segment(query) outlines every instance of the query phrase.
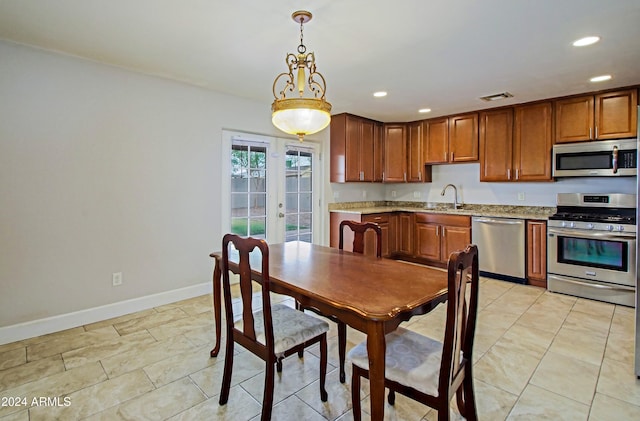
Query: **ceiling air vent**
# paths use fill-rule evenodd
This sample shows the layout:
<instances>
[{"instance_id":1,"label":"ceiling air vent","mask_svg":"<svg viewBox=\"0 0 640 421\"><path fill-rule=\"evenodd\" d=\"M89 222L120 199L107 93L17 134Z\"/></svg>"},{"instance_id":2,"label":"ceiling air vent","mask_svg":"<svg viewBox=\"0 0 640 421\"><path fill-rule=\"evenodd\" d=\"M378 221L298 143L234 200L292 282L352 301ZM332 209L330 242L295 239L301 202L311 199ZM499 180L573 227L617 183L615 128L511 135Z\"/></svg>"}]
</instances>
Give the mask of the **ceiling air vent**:
<instances>
[{"instance_id":1,"label":"ceiling air vent","mask_svg":"<svg viewBox=\"0 0 640 421\"><path fill-rule=\"evenodd\" d=\"M508 98L513 97L512 93L506 92L502 92L504 93L501 93L480 97L481 100L489 102Z\"/></svg>"}]
</instances>

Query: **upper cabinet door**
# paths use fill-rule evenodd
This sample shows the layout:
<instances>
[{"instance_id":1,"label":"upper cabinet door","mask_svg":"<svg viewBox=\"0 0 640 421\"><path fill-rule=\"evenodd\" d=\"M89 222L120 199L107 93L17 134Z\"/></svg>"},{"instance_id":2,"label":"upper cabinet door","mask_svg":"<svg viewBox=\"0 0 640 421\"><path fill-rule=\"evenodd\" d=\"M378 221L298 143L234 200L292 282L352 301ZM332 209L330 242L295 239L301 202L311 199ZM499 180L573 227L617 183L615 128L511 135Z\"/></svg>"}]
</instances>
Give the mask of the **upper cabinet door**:
<instances>
[{"instance_id":1,"label":"upper cabinet door","mask_svg":"<svg viewBox=\"0 0 640 421\"><path fill-rule=\"evenodd\" d=\"M611 92L595 95L595 138L599 140L623 138L636 137L637 133L637 108L638 102L636 89L621 91Z\"/></svg>"},{"instance_id":2,"label":"upper cabinet door","mask_svg":"<svg viewBox=\"0 0 640 421\"><path fill-rule=\"evenodd\" d=\"M480 181L509 181L513 177L512 170L513 142L513 108L508 108L494 111L488 111L480 113Z\"/></svg>"},{"instance_id":3,"label":"upper cabinet door","mask_svg":"<svg viewBox=\"0 0 640 421\"><path fill-rule=\"evenodd\" d=\"M555 110L556 130L555 143L561 143L594 140L594 116L593 112L594 106L594 97L590 95L581 97L569 98L555 101Z\"/></svg>"},{"instance_id":4,"label":"upper cabinet door","mask_svg":"<svg viewBox=\"0 0 640 421\"><path fill-rule=\"evenodd\" d=\"M375 181L375 153L376 141L380 136L380 124L376 122L352 115L344 113L332 116L330 126L330 149L331 153L330 170L330 182L346 182ZM382 151L377 151L382 161ZM383 168L377 168L381 175ZM377 181L382 181L380 176Z\"/></svg>"},{"instance_id":5,"label":"upper cabinet door","mask_svg":"<svg viewBox=\"0 0 640 421\"><path fill-rule=\"evenodd\" d=\"M373 155L374 173L373 182L382 182L384 173L384 144L382 124L375 121L374 126L374 140Z\"/></svg>"},{"instance_id":6,"label":"upper cabinet door","mask_svg":"<svg viewBox=\"0 0 640 421\"><path fill-rule=\"evenodd\" d=\"M422 129L422 122L414 122L407 125L408 130L407 151L407 182L419 182L423 181L423 171L424 165L422 147L423 140Z\"/></svg>"},{"instance_id":7,"label":"upper cabinet door","mask_svg":"<svg viewBox=\"0 0 640 421\"><path fill-rule=\"evenodd\" d=\"M360 164L362 152L361 145L361 131L362 125L361 120L353 116L348 115L346 118L346 126L345 149L346 181L361 181L362 174Z\"/></svg>"},{"instance_id":8,"label":"upper cabinet door","mask_svg":"<svg viewBox=\"0 0 640 421\"><path fill-rule=\"evenodd\" d=\"M448 162L449 142L449 133L448 118L443 118L426 120L423 125L423 129L424 143L423 147L424 151L424 162L429 164L434 163L444 163Z\"/></svg>"},{"instance_id":9,"label":"upper cabinet door","mask_svg":"<svg viewBox=\"0 0 640 421\"><path fill-rule=\"evenodd\" d=\"M450 152L449 162L463 162L478 161L479 157L478 136L478 113L470 113L449 118L449 154Z\"/></svg>"},{"instance_id":10,"label":"upper cabinet door","mask_svg":"<svg viewBox=\"0 0 640 421\"><path fill-rule=\"evenodd\" d=\"M361 126L360 151L360 168L362 175L360 181L374 181L374 153L375 125L372 121L366 120L362 120L360 124Z\"/></svg>"},{"instance_id":11,"label":"upper cabinet door","mask_svg":"<svg viewBox=\"0 0 640 421\"><path fill-rule=\"evenodd\" d=\"M385 165L384 178L385 182L406 182L406 124L384 124L384 167Z\"/></svg>"},{"instance_id":12,"label":"upper cabinet door","mask_svg":"<svg viewBox=\"0 0 640 421\"><path fill-rule=\"evenodd\" d=\"M637 137L637 112L638 98L636 89L615 91L592 95L563 99L555 101L556 143L562 143L595 140L600 140Z\"/></svg>"},{"instance_id":13,"label":"upper cabinet door","mask_svg":"<svg viewBox=\"0 0 640 421\"><path fill-rule=\"evenodd\" d=\"M552 181L552 168L552 102L543 102L545 103L534 104L515 107L514 144L514 151L513 160L515 181Z\"/></svg>"}]
</instances>

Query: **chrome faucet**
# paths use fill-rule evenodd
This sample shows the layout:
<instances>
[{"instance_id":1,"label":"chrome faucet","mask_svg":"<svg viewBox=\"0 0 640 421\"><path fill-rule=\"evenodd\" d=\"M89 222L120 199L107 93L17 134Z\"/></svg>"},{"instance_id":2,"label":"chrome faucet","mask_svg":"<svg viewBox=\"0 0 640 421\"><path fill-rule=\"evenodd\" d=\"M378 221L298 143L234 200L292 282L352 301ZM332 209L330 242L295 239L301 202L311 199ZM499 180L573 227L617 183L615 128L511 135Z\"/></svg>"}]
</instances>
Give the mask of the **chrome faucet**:
<instances>
[{"instance_id":1,"label":"chrome faucet","mask_svg":"<svg viewBox=\"0 0 640 421\"><path fill-rule=\"evenodd\" d=\"M440 194L442 195L440 196L444 196L446 191L448 187L452 187L454 189L454 193L453 204L454 209L458 209L462 207L462 204L459 204L457 201L457 189L455 185L451 184L447 184L443 189Z\"/></svg>"}]
</instances>

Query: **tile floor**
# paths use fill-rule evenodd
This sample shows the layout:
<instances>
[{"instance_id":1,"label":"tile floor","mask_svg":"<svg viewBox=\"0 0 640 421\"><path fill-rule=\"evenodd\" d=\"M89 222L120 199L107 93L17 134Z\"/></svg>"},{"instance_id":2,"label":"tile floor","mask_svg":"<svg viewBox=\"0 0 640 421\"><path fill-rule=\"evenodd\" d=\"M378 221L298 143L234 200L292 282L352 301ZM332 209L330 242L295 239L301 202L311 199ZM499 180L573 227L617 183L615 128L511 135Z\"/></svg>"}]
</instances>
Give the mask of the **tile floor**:
<instances>
[{"instance_id":1,"label":"tile floor","mask_svg":"<svg viewBox=\"0 0 640 421\"><path fill-rule=\"evenodd\" d=\"M218 401L225 351L217 358L209 358L214 329L211 307L211 296L207 295L85 326L0 346L0 421L53 420L247 420L260 419L264 363L237 346L230 399L227 405L219 406ZM640 382L633 373L634 309L549 293L539 288L482 278L480 308L474 358L476 395L480 420L640 420ZM294 355L285 360L282 374L276 378L273 420L352 420L348 368L347 384L339 384L337 368L337 331L331 323L327 388L329 392L328 402L322 403L318 395L318 352L309 351L301 361ZM437 412L398 395L395 407L386 406L385 415L388 420L436 420ZM438 339L442 336L445 304L429 314L411 319L405 326ZM349 348L365 338L360 332L348 330ZM363 411L369 411L366 381L362 389ZM281 301L293 304L290 298L275 297ZM452 403L454 418L459 418Z\"/></svg>"}]
</instances>

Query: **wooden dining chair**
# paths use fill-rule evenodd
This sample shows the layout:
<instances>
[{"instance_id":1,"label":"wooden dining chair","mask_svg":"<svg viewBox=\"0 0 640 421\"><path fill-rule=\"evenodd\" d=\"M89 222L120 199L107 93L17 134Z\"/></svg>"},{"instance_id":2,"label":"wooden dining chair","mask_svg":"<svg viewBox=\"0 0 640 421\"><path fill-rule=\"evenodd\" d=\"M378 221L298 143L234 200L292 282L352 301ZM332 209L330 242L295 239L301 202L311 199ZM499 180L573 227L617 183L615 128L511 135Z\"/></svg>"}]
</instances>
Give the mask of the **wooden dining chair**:
<instances>
[{"instance_id":1,"label":"wooden dining chair","mask_svg":"<svg viewBox=\"0 0 640 421\"><path fill-rule=\"evenodd\" d=\"M372 222L360 222L349 220L342 220L339 227L340 232L339 237L339 249L344 249L344 226L349 227L353 233L354 237L353 241L352 250L354 252L363 254L365 245L365 235L368 230L373 230L376 235L376 256L380 259L382 256L382 242L381 235L382 235L380 226L376 223Z\"/></svg>"},{"instance_id":2,"label":"wooden dining chair","mask_svg":"<svg viewBox=\"0 0 640 421\"><path fill-rule=\"evenodd\" d=\"M467 420L478 420L473 388L472 367L472 353L477 314L479 277L477 245L468 245L466 249L451 253L448 264L448 299L444 343L400 327L395 331L386 335L385 386L391 390L388 397L389 404L394 405L396 392L434 408L438 411L438 420L450 420L449 402L456 393L458 409ZM362 377L369 378L367 348L365 341L350 350L349 355L353 365L351 390L354 420L361 420L360 386ZM466 294L467 288L470 288L468 303Z\"/></svg>"},{"instance_id":3,"label":"wooden dining chair","mask_svg":"<svg viewBox=\"0 0 640 421\"><path fill-rule=\"evenodd\" d=\"M225 234L222 243L222 274L227 333L225 360L221 392L219 400L220 406L227 403L231 384L234 356L234 346L236 342L266 362L266 368L261 420L265 421L271 418L274 390L274 364L281 372L282 366L282 359L316 343L320 343L320 395L323 402L327 400L328 395L325 386L327 362L327 332L329 328L328 322L296 310L283 304L270 304L269 249L266 241L253 238L243 238L233 234ZM242 302L241 319L234 324L235 317L231 294L230 271L239 275L239 285ZM230 243L236 249L239 256L238 270L231 270L229 263ZM252 285L256 281L261 287L261 293L253 295ZM257 307L252 301L261 297L261 310L251 310Z\"/></svg>"},{"instance_id":4,"label":"wooden dining chair","mask_svg":"<svg viewBox=\"0 0 640 421\"><path fill-rule=\"evenodd\" d=\"M372 230L376 235L376 257L382 258L382 241L381 237L382 233L379 225L372 222L360 222L349 220L344 220L340 222L339 249L344 249L344 227L350 228L354 236L352 247L352 252L363 254L365 245L365 236L367 231ZM309 309L337 323L338 331L339 367L339 373L340 383L346 382L345 364L346 350L346 324L334 317L325 315L320 312L316 309L305 307L297 303L296 306L299 310ZM302 358L302 350L298 355Z\"/></svg>"}]
</instances>

